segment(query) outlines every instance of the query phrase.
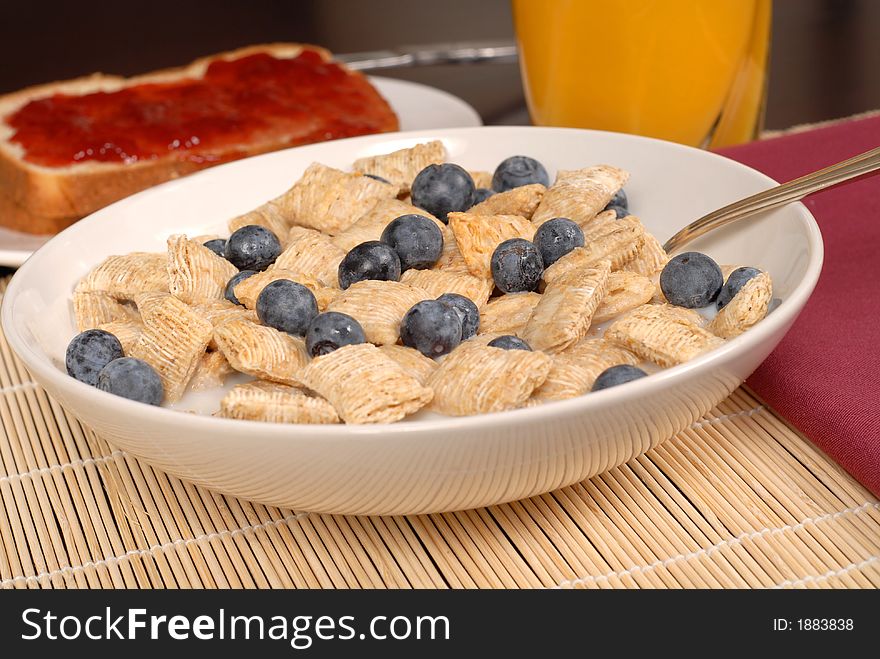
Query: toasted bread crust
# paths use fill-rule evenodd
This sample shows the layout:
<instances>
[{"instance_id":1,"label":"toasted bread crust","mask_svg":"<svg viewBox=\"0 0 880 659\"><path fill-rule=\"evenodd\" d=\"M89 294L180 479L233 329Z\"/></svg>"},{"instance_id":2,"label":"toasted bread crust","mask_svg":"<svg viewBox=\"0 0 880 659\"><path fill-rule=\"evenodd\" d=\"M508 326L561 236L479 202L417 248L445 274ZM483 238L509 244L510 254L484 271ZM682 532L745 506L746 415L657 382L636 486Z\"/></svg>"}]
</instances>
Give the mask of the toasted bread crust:
<instances>
[{"instance_id":1,"label":"toasted bread crust","mask_svg":"<svg viewBox=\"0 0 880 659\"><path fill-rule=\"evenodd\" d=\"M9 140L14 130L0 120L0 224L16 230L38 234L56 233L80 218L112 202L146 188L220 163L299 144L296 138L238 145L211 162L203 163L167 158L129 164L94 162L83 163L61 168L44 167L25 161L20 147ZM32 100L55 93L84 94L99 91L111 91L134 85L202 76L209 64L219 59L235 59L255 53L267 53L277 57L294 57L305 48L315 51L326 61L332 58L328 51L317 46L282 43L246 47L201 58L185 66L165 69L130 78L126 78L98 73L70 80L34 86L0 97L0 118L5 117ZM397 118L388 106L388 122L380 128L380 133L398 129ZM350 76L361 76L359 72L347 71Z\"/></svg>"}]
</instances>

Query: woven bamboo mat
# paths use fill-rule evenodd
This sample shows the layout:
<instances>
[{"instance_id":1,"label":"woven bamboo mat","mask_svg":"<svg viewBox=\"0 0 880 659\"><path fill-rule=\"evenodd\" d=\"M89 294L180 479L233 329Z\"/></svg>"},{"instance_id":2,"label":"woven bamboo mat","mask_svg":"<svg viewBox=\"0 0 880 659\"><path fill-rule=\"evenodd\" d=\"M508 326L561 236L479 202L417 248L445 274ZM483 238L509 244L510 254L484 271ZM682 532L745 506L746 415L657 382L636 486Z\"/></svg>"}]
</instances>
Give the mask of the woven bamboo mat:
<instances>
[{"instance_id":1,"label":"woven bamboo mat","mask_svg":"<svg viewBox=\"0 0 880 659\"><path fill-rule=\"evenodd\" d=\"M35 384L0 335L0 586L7 588L219 587L456 588L493 587L675 588L684 587L877 587L880 583L880 502L743 388L693 427L639 459L591 480L540 497L491 508L439 515L381 518L327 516L263 506L210 492L159 472L111 446L75 420Z\"/></svg>"}]
</instances>

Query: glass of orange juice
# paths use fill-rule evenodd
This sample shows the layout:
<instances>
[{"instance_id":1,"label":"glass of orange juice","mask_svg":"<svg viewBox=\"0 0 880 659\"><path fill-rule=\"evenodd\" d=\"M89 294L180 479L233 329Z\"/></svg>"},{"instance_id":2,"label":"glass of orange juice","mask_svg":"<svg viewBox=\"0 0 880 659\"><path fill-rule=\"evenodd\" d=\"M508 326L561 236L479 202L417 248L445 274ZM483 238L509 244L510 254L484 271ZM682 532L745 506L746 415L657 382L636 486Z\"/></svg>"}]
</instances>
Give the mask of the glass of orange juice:
<instances>
[{"instance_id":1,"label":"glass of orange juice","mask_svg":"<svg viewBox=\"0 0 880 659\"><path fill-rule=\"evenodd\" d=\"M533 122L539 125L580 127L635 133L711 149L754 139L762 125L770 39L771 0L512 0L524 87Z\"/></svg>"}]
</instances>

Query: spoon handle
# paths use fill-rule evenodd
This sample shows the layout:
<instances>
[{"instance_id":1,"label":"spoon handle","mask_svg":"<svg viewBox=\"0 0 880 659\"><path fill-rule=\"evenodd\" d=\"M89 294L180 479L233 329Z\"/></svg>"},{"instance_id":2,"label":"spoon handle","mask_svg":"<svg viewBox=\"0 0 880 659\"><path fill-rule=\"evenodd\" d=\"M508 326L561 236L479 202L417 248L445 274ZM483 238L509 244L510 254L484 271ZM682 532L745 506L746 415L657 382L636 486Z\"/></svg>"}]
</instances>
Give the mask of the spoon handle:
<instances>
[{"instance_id":1,"label":"spoon handle","mask_svg":"<svg viewBox=\"0 0 880 659\"><path fill-rule=\"evenodd\" d=\"M707 214L682 229L670 238L662 247L668 253L672 253L687 243L712 230L763 211L770 210L801 199L808 195L880 169L880 146L841 162L745 198Z\"/></svg>"}]
</instances>

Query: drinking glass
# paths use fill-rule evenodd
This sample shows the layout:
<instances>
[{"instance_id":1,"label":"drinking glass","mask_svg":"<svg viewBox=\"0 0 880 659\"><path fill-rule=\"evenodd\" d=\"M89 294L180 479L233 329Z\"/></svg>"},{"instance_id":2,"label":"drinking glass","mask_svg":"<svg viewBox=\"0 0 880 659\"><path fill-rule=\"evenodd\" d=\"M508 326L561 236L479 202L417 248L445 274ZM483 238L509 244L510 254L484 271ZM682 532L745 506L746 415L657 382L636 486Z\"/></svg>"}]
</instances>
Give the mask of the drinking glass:
<instances>
[{"instance_id":1,"label":"drinking glass","mask_svg":"<svg viewBox=\"0 0 880 659\"><path fill-rule=\"evenodd\" d=\"M754 139L762 127L770 43L771 0L512 0L523 81L532 121L539 125L580 127L634 133L713 149Z\"/></svg>"}]
</instances>

